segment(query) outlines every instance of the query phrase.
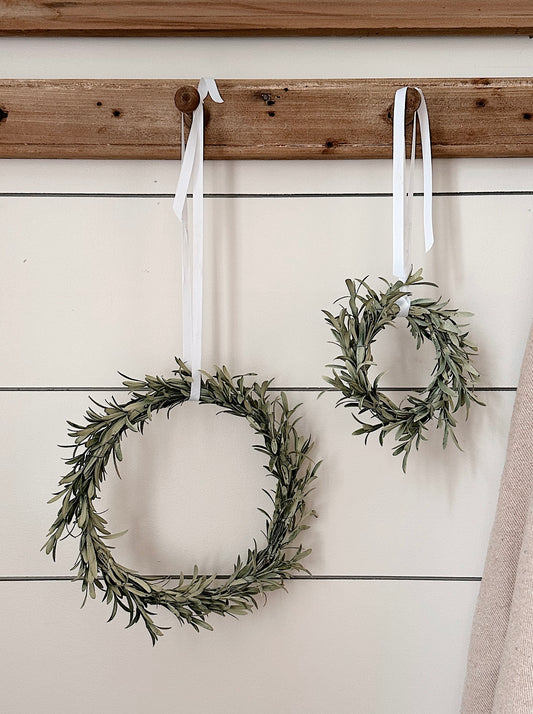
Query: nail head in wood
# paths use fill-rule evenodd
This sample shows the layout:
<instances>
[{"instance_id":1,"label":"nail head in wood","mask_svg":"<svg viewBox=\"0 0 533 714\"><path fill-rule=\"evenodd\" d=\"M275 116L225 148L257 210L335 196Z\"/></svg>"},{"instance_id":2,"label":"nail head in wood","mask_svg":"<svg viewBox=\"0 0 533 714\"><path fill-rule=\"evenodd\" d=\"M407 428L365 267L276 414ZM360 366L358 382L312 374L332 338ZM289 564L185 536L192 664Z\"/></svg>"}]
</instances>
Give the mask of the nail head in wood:
<instances>
[{"instance_id":1,"label":"nail head in wood","mask_svg":"<svg viewBox=\"0 0 533 714\"><path fill-rule=\"evenodd\" d=\"M178 89L175 95L175 104L179 111L186 114L191 114L198 106L200 102L200 97L196 88L186 84Z\"/></svg>"}]
</instances>

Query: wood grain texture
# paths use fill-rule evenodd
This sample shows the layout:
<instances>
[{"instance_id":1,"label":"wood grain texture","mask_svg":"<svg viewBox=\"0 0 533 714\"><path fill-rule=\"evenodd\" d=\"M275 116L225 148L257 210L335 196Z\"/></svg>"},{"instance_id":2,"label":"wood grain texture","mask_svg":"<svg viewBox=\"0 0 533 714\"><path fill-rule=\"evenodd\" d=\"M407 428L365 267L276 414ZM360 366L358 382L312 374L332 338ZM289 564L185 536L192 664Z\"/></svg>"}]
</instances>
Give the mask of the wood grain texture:
<instances>
[{"instance_id":1,"label":"wood grain texture","mask_svg":"<svg viewBox=\"0 0 533 714\"><path fill-rule=\"evenodd\" d=\"M431 122L434 157L533 157L533 78L494 79L264 80L220 80L219 85L224 104L206 103L205 155L207 159L267 159L386 158L391 156L392 124L392 106L395 90L404 84L419 85L425 93ZM115 158L176 159L179 154L179 113L174 103L175 91L188 80L0 80L0 158Z\"/></svg>"},{"instance_id":2,"label":"wood grain texture","mask_svg":"<svg viewBox=\"0 0 533 714\"><path fill-rule=\"evenodd\" d=\"M68 2L51 2L47 0L0 0L0 34L69 35L145 35L158 36L181 35L341 35L440 34L531 34L533 30L533 8L531 0L335 0L331 2L320 0L270 0L266 2L244 2L240 0L181 0L75 0Z\"/></svg>"}]
</instances>

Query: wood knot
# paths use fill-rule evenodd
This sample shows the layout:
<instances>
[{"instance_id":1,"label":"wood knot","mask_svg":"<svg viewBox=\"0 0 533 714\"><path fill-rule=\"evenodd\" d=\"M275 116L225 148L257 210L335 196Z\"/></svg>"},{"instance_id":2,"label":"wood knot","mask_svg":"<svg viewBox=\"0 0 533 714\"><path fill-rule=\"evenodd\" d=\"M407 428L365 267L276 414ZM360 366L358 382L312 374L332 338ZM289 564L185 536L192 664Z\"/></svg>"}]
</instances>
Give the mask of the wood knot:
<instances>
[{"instance_id":1,"label":"wood knot","mask_svg":"<svg viewBox=\"0 0 533 714\"><path fill-rule=\"evenodd\" d=\"M275 105L276 101L276 98L281 98L278 96L279 97L275 97L270 93L266 92L262 92L261 94L261 98L265 103L267 106L271 106Z\"/></svg>"}]
</instances>

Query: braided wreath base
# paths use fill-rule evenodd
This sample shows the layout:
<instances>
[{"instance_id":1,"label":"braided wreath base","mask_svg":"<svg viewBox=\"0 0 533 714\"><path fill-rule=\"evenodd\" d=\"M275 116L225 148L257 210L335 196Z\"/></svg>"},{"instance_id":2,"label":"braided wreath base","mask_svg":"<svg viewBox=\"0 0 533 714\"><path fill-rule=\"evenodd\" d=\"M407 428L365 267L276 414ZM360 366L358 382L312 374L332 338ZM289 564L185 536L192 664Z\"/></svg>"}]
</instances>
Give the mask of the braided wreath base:
<instances>
[{"instance_id":1,"label":"braided wreath base","mask_svg":"<svg viewBox=\"0 0 533 714\"><path fill-rule=\"evenodd\" d=\"M80 580L86 597L96 598L96 589L103 591L103 600L112 605L110 620L114 618L119 607L129 614L129 627L142 619L155 645L164 628L156 627L152 618L154 607L166 608L181 623L213 630L205 619L210 613L235 616L244 615L257 606L256 596L284 587L284 580L301 571L308 572L301 562L311 551L293 543L308 526L305 521L315 512L306 510L305 501L319 465L310 462L311 438L298 435L294 414L297 407L290 409L284 392L272 398L268 392L271 382L245 384L245 376L231 377L225 367L217 368L214 375L203 374L200 403L220 406L221 411L246 419L253 431L261 437L263 443L253 447L267 456L266 471L276 479L276 490L266 491L273 503L272 515L260 509L266 515L266 546L259 550L255 542L244 560L239 555L230 576L202 575L195 566L192 578L144 576L119 564L113 557L107 541L123 534L111 534L95 506L111 458L115 466L122 459L121 440L130 432L142 432L152 413L170 409L188 400L191 387L191 372L182 361L177 360L178 368L172 378L146 376L145 380L128 380L123 383L130 391L130 399L122 404L112 399L98 412L88 409L84 427L68 421L71 428L68 435L75 439L73 456L65 461L72 469L60 482L61 489L50 501L63 500L43 548L55 558L57 544L64 532L71 536L73 527L79 529L79 555L73 569L79 569L75 580ZM175 587L164 587L172 581Z\"/></svg>"},{"instance_id":2,"label":"braided wreath base","mask_svg":"<svg viewBox=\"0 0 533 714\"><path fill-rule=\"evenodd\" d=\"M361 426L352 434L365 436L365 444L371 432L379 432L379 441L382 446L387 433L394 432L398 443L393 449L393 455L403 455L402 468L405 473L409 454L413 445L418 449L430 422L436 419L438 428L443 428L443 449L447 445L449 436L460 449L454 430L456 421L453 415L464 406L467 417L472 401L483 405L474 394L473 388L480 375L469 360L478 349L466 339L468 334L456 320L473 314L447 308L448 302L426 298L412 299L407 317L408 326L418 349L425 340L431 341L435 349L436 359L430 384L416 391L397 405L377 388L383 372L370 381L369 370L373 366L372 345L379 333L397 317L399 311L398 298L413 294L408 290L412 286L427 285L438 287L433 283L423 282L422 270L410 274L404 282L398 281L393 284L382 278L386 285L386 291L378 293L370 288L365 280L345 280L349 293L347 307L342 307L338 315L323 311L341 353L330 366L334 375L323 378L343 395L336 404L359 409L360 415L368 411L375 419L377 423L366 423L353 414L354 418Z\"/></svg>"}]
</instances>

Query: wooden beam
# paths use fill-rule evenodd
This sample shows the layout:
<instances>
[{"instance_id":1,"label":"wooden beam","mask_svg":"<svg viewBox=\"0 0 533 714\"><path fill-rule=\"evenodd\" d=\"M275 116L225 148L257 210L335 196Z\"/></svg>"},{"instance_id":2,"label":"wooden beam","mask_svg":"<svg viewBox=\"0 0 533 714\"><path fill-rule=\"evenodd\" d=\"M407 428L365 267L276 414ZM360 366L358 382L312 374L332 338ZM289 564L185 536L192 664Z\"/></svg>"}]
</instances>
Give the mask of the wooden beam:
<instances>
[{"instance_id":1,"label":"wooden beam","mask_svg":"<svg viewBox=\"0 0 533 714\"><path fill-rule=\"evenodd\" d=\"M0 34L65 35L194 36L213 35L347 35L450 34L533 34L533 0L330 0L275 0L248 2L237 0L73 0L67 2L51 2L47 0L0 0Z\"/></svg>"},{"instance_id":2,"label":"wooden beam","mask_svg":"<svg viewBox=\"0 0 533 714\"><path fill-rule=\"evenodd\" d=\"M386 158L391 156L392 106L395 90L406 84L421 86L425 94L430 114L434 157L533 157L533 78L499 78L492 79L220 80L218 84L224 100L223 105L206 100L205 154L207 159L273 159ZM177 89L191 80L0 80L0 158L31 158L174 159L179 155L180 114L173 103Z\"/></svg>"}]
</instances>

